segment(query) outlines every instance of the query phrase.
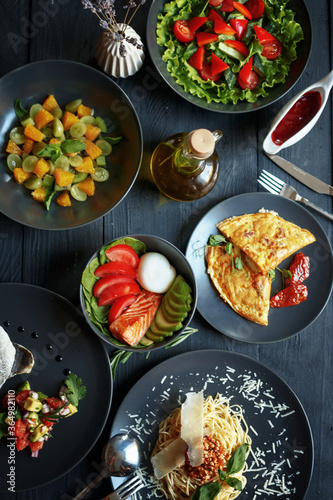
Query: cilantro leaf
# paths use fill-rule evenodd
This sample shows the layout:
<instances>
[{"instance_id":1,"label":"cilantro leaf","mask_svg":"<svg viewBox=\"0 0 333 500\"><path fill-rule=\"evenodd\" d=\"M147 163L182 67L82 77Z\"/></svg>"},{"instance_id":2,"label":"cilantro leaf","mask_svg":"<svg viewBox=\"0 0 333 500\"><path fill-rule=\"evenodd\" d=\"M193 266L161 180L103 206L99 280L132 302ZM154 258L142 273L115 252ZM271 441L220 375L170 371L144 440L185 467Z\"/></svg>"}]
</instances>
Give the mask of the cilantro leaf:
<instances>
[{"instance_id":1,"label":"cilantro leaf","mask_svg":"<svg viewBox=\"0 0 333 500\"><path fill-rule=\"evenodd\" d=\"M86 393L86 387L82 385L82 380L74 374L70 373L67 377L65 381L65 384L69 390L67 394L68 401L75 406L78 406L80 400L84 398Z\"/></svg>"}]
</instances>

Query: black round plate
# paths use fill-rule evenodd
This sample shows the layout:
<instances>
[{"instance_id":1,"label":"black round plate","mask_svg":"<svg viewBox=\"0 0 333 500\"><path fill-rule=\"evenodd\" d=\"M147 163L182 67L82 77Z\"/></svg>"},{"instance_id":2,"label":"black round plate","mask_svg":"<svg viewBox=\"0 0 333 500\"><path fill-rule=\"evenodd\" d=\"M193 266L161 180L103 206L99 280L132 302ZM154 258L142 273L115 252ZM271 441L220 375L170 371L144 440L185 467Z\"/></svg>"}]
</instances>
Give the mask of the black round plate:
<instances>
[{"instance_id":1,"label":"black round plate","mask_svg":"<svg viewBox=\"0 0 333 500\"><path fill-rule=\"evenodd\" d=\"M272 493L265 492L264 484L273 474L273 481L269 488L280 494L279 498L286 500L291 497L295 500L301 500L305 495L311 478L313 465L313 444L310 426L301 404L294 393L282 379L264 365L242 354L219 350L203 350L190 352L173 357L161 363L142 377L127 394L117 413L112 426L112 435L127 429L141 438L144 455L142 467L147 467L147 479L151 473L149 458L157 437L158 425L179 403L184 401L186 392L204 390L205 397L219 393L231 400L231 404L238 404L242 407L252 440L252 451L248 459L247 486L238 499L253 498L268 498ZM278 485L279 480L286 483L284 495ZM113 486L117 487L123 480L112 478ZM142 498L149 498L142 489Z\"/></svg>"},{"instance_id":2,"label":"black round plate","mask_svg":"<svg viewBox=\"0 0 333 500\"><path fill-rule=\"evenodd\" d=\"M285 198L267 193L248 193L229 198L214 207L203 217L194 230L187 245L186 256L193 269L197 281L198 291L198 300L197 309L209 324L225 335L241 341L256 343L268 343L284 340L300 332L306 328L318 317L325 307L328 301L332 290L333 274L333 259L331 246L323 229L313 216L299 204ZM217 223L226 218L247 213L254 213L263 207L267 210L273 210L286 220L296 224L312 232L316 238L316 242L304 248L302 252L310 257L310 276L305 283L308 287L309 293L307 300L296 306L283 308L271 309L268 318L269 326L263 326L253 323L237 314L220 298L207 273L203 249L207 244L209 236L220 232L216 228ZM272 284L272 294L277 293L282 287L280 276L277 272L277 278ZM293 255L279 264L281 269L288 267L293 258Z\"/></svg>"},{"instance_id":3,"label":"black round plate","mask_svg":"<svg viewBox=\"0 0 333 500\"><path fill-rule=\"evenodd\" d=\"M142 133L139 121L131 102L119 86L103 73L86 65L71 61L47 60L23 66L4 76L0 81L0 113L2 117L0 128L0 211L12 219L25 225L41 229L54 230L69 229L81 226L96 220L110 211L127 195L137 176L142 158ZM106 122L110 136L122 136L123 140L115 146L108 160L110 176L106 182L96 183L96 193L84 202L72 201L72 207L59 207L53 199L49 212L44 208L44 204L37 202L33 199L29 190L16 183L6 164L7 153L5 151L11 129L19 123L14 111L14 103L17 98L21 98L23 107L28 110L33 103L43 102L49 93L53 93L62 110L67 102L79 98L88 106L94 108L96 116L101 116Z\"/></svg>"},{"instance_id":4,"label":"black round plate","mask_svg":"<svg viewBox=\"0 0 333 500\"><path fill-rule=\"evenodd\" d=\"M42 486L64 475L84 458L94 445L103 430L110 408L112 396L112 378L108 356L104 346L90 330L80 312L68 301L55 293L39 287L23 284L6 283L0 285L1 316L0 323L6 330L12 341L22 344L34 354L35 362L33 370L30 374L9 379L0 390L1 398L11 389L16 389L23 380L29 380L31 388L50 396L56 396L65 378L64 370L69 369L80 378L87 389L85 398L80 401L78 413L57 423L52 432L53 438L47 441L37 457L32 459L29 448L15 453L15 492ZM0 460L1 464L0 492L8 492L7 475L10 467L8 450L4 437L0 442ZM103 394L96 406L96 394ZM53 346L52 350L47 349L48 344Z\"/></svg>"},{"instance_id":5,"label":"black round plate","mask_svg":"<svg viewBox=\"0 0 333 500\"><path fill-rule=\"evenodd\" d=\"M289 3L288 8L292 9L296 14L295 20L300 23L303 29L304 35L304 40L297 47L297 60L291 64L290 71L285 83L277 84L269 91L269 95L264 98L259 98L255 103L249 103L246 101L240 101L236 104L225 104L214 102L209 103L204 99L186 92L184 88L176 82L172 75L167 71L166 64L162 59L165 48L158 45L156 39L156 28L159 14L163 11L163 5L171 0L153 0L148 14L146 36L147 34L147 45L152 59L157 69L167 84L180 96L191 103L207 110L224 113L241 113L258 110L273 103L285 95L295 84L301 76L307 64L311 49L312 38L311 21L305 4L303 0L293 0Z\"/></svg>"}]
</instances>

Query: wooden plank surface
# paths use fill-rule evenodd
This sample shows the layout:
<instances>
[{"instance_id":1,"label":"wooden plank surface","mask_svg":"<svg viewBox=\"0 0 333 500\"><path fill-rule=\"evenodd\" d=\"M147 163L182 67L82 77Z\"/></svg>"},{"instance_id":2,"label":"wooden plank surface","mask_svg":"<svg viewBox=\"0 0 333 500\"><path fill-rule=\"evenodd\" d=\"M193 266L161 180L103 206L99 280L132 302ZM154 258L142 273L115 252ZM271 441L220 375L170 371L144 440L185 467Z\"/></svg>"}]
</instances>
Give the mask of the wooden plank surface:
<instances>
[{"instance_id":1,"label":"wooden plank surface","mask_svg":"<svg viewBox=\"0 0 333 500\"><path fill-rule=\"evenodd\" d=\"M144 155L140 173L127 198L101 220L71 231L50 232L24 227L0 214L0 282L20 282L38 285L59 293L78 307L80 277L86 263L95 250L110 239L127 234L153 234L169 240L184 252L191 233L202 216L217 203L237 194L259 191L256 178L263 167L289 183L291 178L266 158L262 151L262 143L274 116L292 96L328 73L332 67L333 13L330 0L306 1L313 27L313 45L308 65L301 79L288 94L268 108L250 114L230 115L205 111L181 99L161 80L147 52L143 68L134 76L117 82L132 101L141 122L144 140ZM224 349L245 354L263 363L284 379L295 392L305 409L313 432L315 461L313 476L306 500L333 499L332 393L333 311L332 297L322 315L302 333L283 342L263 345L242 343L220 334L196 312L192 325L199 331L182 344L169 350L160 349L147 359L141 354L135 354L118 371L111 411L107 424L96 446L82 462L64 477L45 487L16 494L0 494L0 500L55 500L72 498L77 490L96 475L102 448L108 437L113 417L123 397L137 379L158 363L179 353L206 348ZM1 44L0 77L27 63L47 59L67 59L82 62L96 68L94 46L101 31L94 16L81 8L79 0L1 0L0 37ZM208 196L193 203L179 203L164 199L151 181L149 170L150 157L156 145L170 135L201 127L223 130L224 137L216 146L222 163L218 184ZM332 185L332 102L331 97L319 121L308 137L280 155ZM332 198L314 192L297 182L292 181L302 194L332 213ZM132 24L145 41L145 23L150 4L147 0ZM99 500L110 491L110 484L105 480L91 493L90 499ZM315 215L332 243L332 223L319 215Z\"/></svg>"}]
</instances>

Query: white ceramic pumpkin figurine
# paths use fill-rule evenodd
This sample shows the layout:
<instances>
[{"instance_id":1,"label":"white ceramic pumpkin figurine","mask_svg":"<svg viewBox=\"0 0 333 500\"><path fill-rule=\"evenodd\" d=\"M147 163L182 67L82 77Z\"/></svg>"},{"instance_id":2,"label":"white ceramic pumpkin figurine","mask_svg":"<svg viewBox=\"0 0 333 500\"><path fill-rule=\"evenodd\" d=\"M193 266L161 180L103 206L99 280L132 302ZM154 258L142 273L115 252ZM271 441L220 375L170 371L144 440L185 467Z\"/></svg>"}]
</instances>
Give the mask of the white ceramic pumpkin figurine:
<instances>
[{"instance_id":1,"label":"white ceramic pumpkin figurine","mask_svg":"<svg viewBox=\"0 0 333 500\"><path fill-rule=\"evenodd\" d=\"M113 33L109 30L105 30L100 36L96 45L96 58L99 65L106 73L112 76L125 78L134 74L140 69L143 63L145 56L141 39L134 29L127 25L123 36L122 34L123 24L119 24L119 34Z\"/></svg>"}]
</instances>

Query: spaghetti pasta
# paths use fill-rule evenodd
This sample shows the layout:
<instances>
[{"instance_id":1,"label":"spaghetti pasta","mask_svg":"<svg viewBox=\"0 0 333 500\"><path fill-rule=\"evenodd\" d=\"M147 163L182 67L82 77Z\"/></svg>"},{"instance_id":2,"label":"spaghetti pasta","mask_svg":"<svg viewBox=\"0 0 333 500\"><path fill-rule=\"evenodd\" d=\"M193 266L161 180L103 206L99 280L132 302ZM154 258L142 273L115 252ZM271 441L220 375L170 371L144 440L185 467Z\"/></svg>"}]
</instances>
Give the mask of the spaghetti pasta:
<instances>
[{"instance_id":1,"label":"spaghetti pasta","mask_svg":"<svg viewBox=\"0 0 333 500\"><path fill-rule=\"evenodd\" d=\"M204 437L203 441L204 455L204 462L199 467L191 467L184 455L184 463L167 474L158 481L159 488L166 498L173 500L188 500L198 487L211 482L220 482L218 470L226 470L228 458L244 443L248 443L248 455L251 441L241 407L237 405L230 405L228 401L219 394L214 397L209 396L204 400L203 407ZM152 453L152 457L179 438L181 431L181 407L177 407L159 426L158 438ZM241 493L224 482L216 500L233 500ZM238 479L244 488L246 484L245 472L247 467L245 461L243 469L231 476Z\"/></svg>"}]
</instances>

